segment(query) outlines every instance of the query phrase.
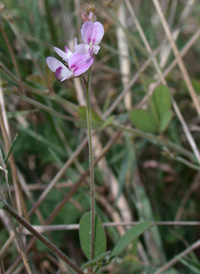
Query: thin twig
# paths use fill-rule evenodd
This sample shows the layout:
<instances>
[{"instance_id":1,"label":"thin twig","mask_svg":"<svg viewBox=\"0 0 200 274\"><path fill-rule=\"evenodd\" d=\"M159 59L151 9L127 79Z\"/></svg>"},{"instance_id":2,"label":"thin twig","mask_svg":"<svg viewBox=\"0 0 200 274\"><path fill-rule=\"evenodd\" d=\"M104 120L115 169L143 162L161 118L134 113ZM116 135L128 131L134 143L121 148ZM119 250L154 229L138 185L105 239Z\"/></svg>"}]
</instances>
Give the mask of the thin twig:
<instances>
[{"instance_id":1,"label":"thin twig","mask_svg":"<svg viewBox=\"0 0 200 274\"><path fill-rule=\"evenodd\" d=\"M71 224L67 225L36 225L32 227L41 233L45 233L51 231L57 231L74 230L78 230L79 228L79 224ZM200 226L200 222L198 221L163 221L157 222L151 221L152 225L155 226L196 226ZM134 222L109 222L103 223L103 226L106 227L125 227L138 225L140 222L141 221L136 221ZM28 231L24 231L25 235L30 234Z\"/></svg>"}]
</instances>

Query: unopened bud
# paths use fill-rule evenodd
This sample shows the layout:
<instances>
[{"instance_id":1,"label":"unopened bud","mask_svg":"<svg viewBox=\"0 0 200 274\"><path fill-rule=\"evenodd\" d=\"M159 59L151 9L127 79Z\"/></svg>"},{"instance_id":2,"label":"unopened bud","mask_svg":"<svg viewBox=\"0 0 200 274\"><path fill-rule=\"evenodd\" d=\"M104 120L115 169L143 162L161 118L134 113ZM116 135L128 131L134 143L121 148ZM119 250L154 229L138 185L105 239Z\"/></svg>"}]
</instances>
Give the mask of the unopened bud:
<instances>
[{"instance_id":1,"label":"unopened bud","mask_svg":"<svg viewBox=\"0 0 200 274\"><path fill-rule=\"evenodd\" d=\"M88 21L88 17L86 13L87 12L82 12L82 16L81 17L84 22Z\"/></svg>"},{"instance_id":2,"label":"unopened bud","mask_svg":"<svg viewBox=\"0 0 200 274\"><path fill-rule=\"evenodd\" d=\"M90 21L96 22L95 21L97 20L97 16L92 12L90 12L88 17Z\"/></svg>"},{"instance_id":3,"label":"unopened bud","mask_svg":"<svg viewBox=\"0 0 200 274\"><path fill-rule=\"evenodd\" d=\"M97 16L92 12L90 12L88 16L86 13L87 12L82 12L82 13L81 17L84 22L89 21L91 21L96 22L97 18Z\"/></svg>"}]
</instances>

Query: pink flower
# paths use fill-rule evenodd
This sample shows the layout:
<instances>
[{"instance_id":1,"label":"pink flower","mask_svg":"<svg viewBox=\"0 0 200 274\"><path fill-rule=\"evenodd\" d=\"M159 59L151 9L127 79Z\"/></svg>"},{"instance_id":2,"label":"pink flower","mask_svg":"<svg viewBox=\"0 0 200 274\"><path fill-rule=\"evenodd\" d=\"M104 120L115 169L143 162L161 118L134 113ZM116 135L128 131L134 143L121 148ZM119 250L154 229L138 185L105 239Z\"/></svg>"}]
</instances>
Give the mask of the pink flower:
<instances>
[{"instance_id":1,"label":"pink flower","mask_svg":"<svg viewBox=\"0 0 200 274\"><path fill-rule=\"evenodd\" d=\"M92 56L93 54L97 54L100 48L100 46L98 46L102 39L104 34L104 30L103 25L99 22L86 21L83 25L81 31L81 33L82 39L84 43L75 46L75 51L80 54L88 54L88 53Z\"/></svg>"},{"instance_id":2,"label":"pink flower","mask_svg":"<svg viewBox=\"0 0 200 274\"><path fill-rule=\"evenodd\" d=\"M55 74L56 78L60 80L61 82L67 79L75 78L74 77L73 72L68 69L64 64L55 58L53 57L47 57L46 60L46 62L48 66Z\"/></svg>"},{"instance_id":3,"label":"pink flower","mask_svg":"<svg viewBox=\"0 0 200 274\"><path fill-rule=\"evenodd\" d=\"M54 50L62 59L68 66L68 67L54 57L47 57L46 62L48 66L55 74L56 78L58 78L61 82L67 79L71 79L79 76L85 72L90 68L94 61L94 54L97 54L100 48L98 45L101 41L104 34L104 30L103 25L99 22L86 21L82 26L81 33L84 44L77 45L77 40L75 37L75 51L73 54L66 45L65 48L65 52L54 46ZM91 13L88 18L92 17L94 13Z\"/></svg>"},{"instance_id":4,"label":"pink flower","mask_svg":"<svg viewBox=\"0 0 200 274\"><path fill-rule=\"evenodd\" d=\"M71 79L79 76L88 70L91 65L93 64L94 59L93 55L92 57L89 53L83 55L76 52L72 53L68 48L69 47L65 46L65 52L56 47L54 47L54 51L68 64L68 68L61 62L55 58L53 57L47 57L46 62L48 66L55 74L56 78L60 80L61 82L67 79ZM77 44L77 40L75 38L75 44Z\"/></svg>"}]
</instances>

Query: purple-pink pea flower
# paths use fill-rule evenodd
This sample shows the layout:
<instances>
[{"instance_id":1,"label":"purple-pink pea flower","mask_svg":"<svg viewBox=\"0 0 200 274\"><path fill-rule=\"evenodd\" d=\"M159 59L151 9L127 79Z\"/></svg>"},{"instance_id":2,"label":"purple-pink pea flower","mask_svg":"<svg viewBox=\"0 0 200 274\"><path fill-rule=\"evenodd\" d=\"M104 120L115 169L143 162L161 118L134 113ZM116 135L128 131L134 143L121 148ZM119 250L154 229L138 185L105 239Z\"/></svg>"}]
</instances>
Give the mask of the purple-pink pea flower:
<instances>
[{"instance_id":1,"label":"purple-pink pea flower","mask_svg":"<svg viewBox=\"0 0 200 274\"><path fill-rule=\"evenodd\" d=\"M86 21L83 25L81 31L81 33L82 39L84 43L75 46L75 50L76 52L81 54L85 54L89 53L92 57L93 54L97 54L100 48L100 46L98 46L102 39L104 34L104 30L103 25L99 22Z\"/></svg>"},{"instance_id":2,"label":"purple-pink pea flower","mask_svg":"<svg viewBox=\"0 0 200 274\"><path fill-rule=\"evenodd\" d=\"M53 57L47 57L46 60L46 62L48 66L55 74L56 78L58 78L61 82L67 79L70 79L74 77L73 72L68 69L64 64L55 58ZM67 63L68 63L69 59L72 54L72 52L67 48L69 47L65 46L65 52L61 50L58 48L54 47L54 51L60 56L61 56L63 60Z\"/></svg>"},{"instance_id":3,"label":"purple-pink pea flower","mask_svg":"<svg viewBox=\"0 0 200 274\"><path fill-rule=\"evenodd\" d=\"M97 54L100 48L98 45L101 41L104 34L104 29L102 24L98 22L87 21L82 25L81 33L84 44L77 45L77 39L75 39L75 52L73 53L69 50L67 46L65 46L65 52L58 48L54 47L54 51L68 64L68 68L60 61L53 57L47 57L46 61L48 66L55 74L56 78L58 78L61 82L67 79L71 79L79 76L88 70L94 61L94 54Z\"/></svg>"},{"instance_id":4,"label":"purple-pink pea flower","mask_svg":"<svg viewBox=\"0 0 200 274\"><path fill-rule=\"evenodd\" d=\"M65 47L65 52L61 50L58 48L54 47L54 51L68 64L68 68L61 62L60 61L53 57L47 57L46 61L48 66L55 74L56 78L58 78L61 82L67 79L71 79L79 76L89 69L93 62L94 57L91 57L90 53L84 55L74 52L73 54L66 45Z\"/></svg>"}]
</instances>

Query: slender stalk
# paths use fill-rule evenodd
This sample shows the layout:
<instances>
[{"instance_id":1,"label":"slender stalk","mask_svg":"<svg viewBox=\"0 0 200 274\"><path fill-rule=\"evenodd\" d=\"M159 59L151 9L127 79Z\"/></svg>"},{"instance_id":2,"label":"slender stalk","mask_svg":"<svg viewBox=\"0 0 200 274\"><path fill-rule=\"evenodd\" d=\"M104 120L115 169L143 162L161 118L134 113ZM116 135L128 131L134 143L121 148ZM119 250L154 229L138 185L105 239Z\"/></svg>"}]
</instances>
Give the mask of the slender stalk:
<instances>
[{"instance_id":1,"label":"slender stalk","mask_svg":"<svg viewBox=\"0 0 200 274\"><path fill-rule=\"evenodd\" d=\"M90 84L91 72L91 68L90 68L88 73L88 77L86 85L86 94L87 108L86 106L87 114L87 118L88 136L89 156L90 179L90 188L91 194L90 192L91 198L91 260L93 259L94 255L94 241L95 221L95 191L94 172L94 162L93 155L92 136L92 125L91 114L90 95Z\"/></svg>"},{"instance_id":2,"label":"slender stalk","mask_svg":"<svg viewBox=\"0 0 200 274\"><path fill-rule=\"evenodd\" d=\"M2 204L0 207L6 211L21 224L29 231L31 232L31 234L41 241L45 246L49 249L57 256L61 259L75 271L75 273L82 274L84 274L82 270L72 261L59 249L46 238L36 230L33 227L30 223L29 223L22 217L5 201L1 199L0 200Z\"/></svg>"}]
</instances>

